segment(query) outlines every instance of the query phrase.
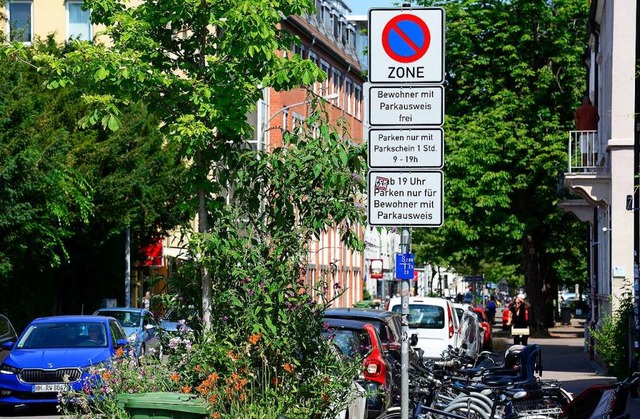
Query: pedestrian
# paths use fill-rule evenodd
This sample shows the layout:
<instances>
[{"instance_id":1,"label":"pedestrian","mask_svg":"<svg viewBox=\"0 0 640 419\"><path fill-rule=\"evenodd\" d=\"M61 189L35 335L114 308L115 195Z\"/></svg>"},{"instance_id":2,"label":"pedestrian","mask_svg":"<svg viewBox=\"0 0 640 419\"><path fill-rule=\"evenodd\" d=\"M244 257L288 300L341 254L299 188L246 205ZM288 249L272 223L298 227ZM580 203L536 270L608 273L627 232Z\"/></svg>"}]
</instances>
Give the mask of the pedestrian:
<instances>
[{"instance_id":1,"label":"pedestrian","mask_svg":"<svg viewBox=\"0 0 640 419\"><path fill-rule=\"evenodd\" d=\"M469 284L468 289L464 296L464 303L471 304L473 303L473 288L471 284L470 286Z\"/></svg>"},{"instance_id":2,"label":"pedestrian","mask_svg":"<svg viewBox=\"0 0 640 419\"><path fill-rule=\"evenodd\" d=\"M143 307L148 310L150 309L151 297L150 291L146 291L145 294L145 295L142 300L143 303Z\"/></svg>"},{"instance_id":3,"label":"pedestrian","mask_svg":"<svg viewBox=\"0 0 640 419\"><path fill-rule=\"evenodd\" d=\"M529 324L529 313L528 308L524 300L524 294L519 294L515 299L514 304L509 309L506 325L511 327L512 336L514 340L514 345L527 345L528 339L530 333Z\"/></svg>"},{"instance_id":4,"label":"pedestrian","mask_svg":"<svg viewBox=\"0 0 640 419\"><path fill-rule=\"evenodd\" d=\"M589 96L584 96L581 105L576 110L574 114L574 121L576 130L581 131L597 131L597 124L599 120L599 116L597 108L592 105ZM594 132L579 132L580 146L580 150L582 154L582 162L583 166L594 165L597 163L596 133ZM589 159L589 155L593 156L592 160Z\"/></svg>"},{"instance_id":5,"label":"pedestrian","mask_svg":"<svg viewBox=\"0 0 640 419\"><path fill-rule=\"evenodd\" d=\"M485 312L489 321L491 325L495 324L495 316L497 308L495 297L496 296L492 295L491 294L489 302L486 304L485 308Z\"/></svg>"}]
</instances>

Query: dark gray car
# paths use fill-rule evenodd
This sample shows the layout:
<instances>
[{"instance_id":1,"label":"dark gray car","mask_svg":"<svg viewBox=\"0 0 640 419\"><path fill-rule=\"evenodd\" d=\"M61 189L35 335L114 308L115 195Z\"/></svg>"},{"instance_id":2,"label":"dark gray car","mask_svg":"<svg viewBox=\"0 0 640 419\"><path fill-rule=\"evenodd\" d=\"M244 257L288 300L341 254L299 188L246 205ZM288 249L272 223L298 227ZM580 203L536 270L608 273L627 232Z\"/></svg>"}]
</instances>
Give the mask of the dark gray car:
<instances>
[{"instance_id":1,"label":"dark gray car","mask_svg":"<svg viewBox=\"0 0 640 419\"><path fill-rule=\"evenodd\" d=\"M5 358L9 351L3 349L1 345L6 342L14 341L18 338L14 328L8 318L1 314L0 315L0 362Z\"/></svg>"}]
</instances>

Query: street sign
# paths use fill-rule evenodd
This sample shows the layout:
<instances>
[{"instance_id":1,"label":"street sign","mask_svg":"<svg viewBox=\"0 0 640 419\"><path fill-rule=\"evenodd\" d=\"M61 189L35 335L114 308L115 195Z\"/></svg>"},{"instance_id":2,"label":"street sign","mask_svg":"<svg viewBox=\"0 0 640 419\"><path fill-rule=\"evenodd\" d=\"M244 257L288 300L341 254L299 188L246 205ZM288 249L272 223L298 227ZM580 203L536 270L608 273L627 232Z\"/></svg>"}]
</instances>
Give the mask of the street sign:
<instances>
[{"instance_id":1,"label":"street sign","mask_svg":"<svg viewBox=\"0 0 640 419\"><path fill-rule=\"evenodd\" d=\"M442 86L373 85L369 84L368 107L369 126L392 126L405 125L418 126L423 125L442 126L444 121L444 91Z\"/></svg>"},{"instance_id":2,"label":"street sign","mask_svg":"<svg viewBox=\"0 0 640 419\"><path fill-rule=\"evenodd\" d=\"M383 263L383 259L372 259L370 262L370 277L373 279L382 279L383 277L384 266Z\"/></svg>"},{"instance_id":3,"label":"street sign","mask_svg":"<svg viewBox=\"0 0 640 419\"><path fill-rule=\"evenodd\" d=\"M429 227L442 225L443 219L443 173L439 171L398 172L392 171L372 171L368 174L368 223L373 226L422 226Z\"/></svg>"},{"instance_id":4,"label":"street sign","mask_svg":"<svg viewBox=\"0 0 640 419\"><path fill-rule=\"evenodd\" d=\"M396 254L396 278L403 280L410 280L414 278L414 256L411 252L406 254Z\"/></svg>"},{"instance_id":5,"label":"street sign","mask_svg":"<svg viewBox=\"0 0 640 419\"><path fill-rule=\"evenodd\" d=\"M369 81L373 83L442 83L444 79L444 10L440 8L413 8L409 9L371 8L369 12L368 20L369 24Z\"/></svg>"},{"instance_id":6,"label":"street sign","mask_svg":"<svg viewBox=\"0 0 640 419\"><path fill-rule=\"evenodd\" d=\"M483 275L479 275L473 276L474 275L469 275L464 277L465 282L481 282L484 280L484 276Z\"/></svg>"},{"instance_id":7,"label":"street sign","mask_svg":"<svg viewBox=\"0 0 640 419\"><path fill-rule=\"evenodd\" d=\"M439 128L417 128L405 129L399 127L380 129L368 129L368 163L370 168L382 168L395 169L399 167L417 169L441 168L443 166L444 152L443 130Z\"/></svg>"}]
</instances>

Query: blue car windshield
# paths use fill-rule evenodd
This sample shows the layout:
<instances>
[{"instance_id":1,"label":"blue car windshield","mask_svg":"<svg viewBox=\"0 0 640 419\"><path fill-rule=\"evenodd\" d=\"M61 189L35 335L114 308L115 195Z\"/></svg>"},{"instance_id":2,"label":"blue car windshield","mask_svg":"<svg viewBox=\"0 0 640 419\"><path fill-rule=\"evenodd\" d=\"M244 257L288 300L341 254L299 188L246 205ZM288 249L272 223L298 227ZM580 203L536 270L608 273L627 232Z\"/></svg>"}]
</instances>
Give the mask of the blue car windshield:
<instances>
[{"instance_id":1,"label":"blue car windshield","mask_svg":"<svg viewBox=\"0 0 640 419\"><path fill-rule=\"evenodd\" d=\"M115 318L124 327L138 327L140 324L140 320L141 316L140 312L109 310L99 310L98 314L102 316L109 316Z\"/></svg>"},{"instance_id":2,"label":"blue car windshield","mask_svg":"<svg viewBox=\"0 0 640 419\"><path fill-rule=\"evenodd\" d=\"M20 349L39 349L62 348L97 347L107 347L108 345L104 324L95 322L60 322L58 323L51 323L31 324L17 343L16 347Z\"/></svg>"}]
</instances>

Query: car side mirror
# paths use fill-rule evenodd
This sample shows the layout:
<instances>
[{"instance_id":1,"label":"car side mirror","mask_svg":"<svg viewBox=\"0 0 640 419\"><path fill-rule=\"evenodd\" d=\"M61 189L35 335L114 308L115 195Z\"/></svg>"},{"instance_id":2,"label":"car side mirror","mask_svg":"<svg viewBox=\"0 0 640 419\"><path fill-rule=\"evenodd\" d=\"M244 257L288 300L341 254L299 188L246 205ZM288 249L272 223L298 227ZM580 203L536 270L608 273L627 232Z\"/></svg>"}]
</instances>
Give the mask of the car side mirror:
<instances>
[{"instance_id":1,"label":"car side mirror","mask_svg":"<svg viewBox=\"0 0 640 419\"><path fill-rule=\"evenodd\" d=\"M416 334L412 334L410 338L410 346L416 346L418 343L418 335Z\"/></svg>"},{"instance_id":2,"label":"car side mirror","mask_svg":"<svg viewBox=\"0 0 640 419\"><path fill-rule=\"evenodd\" d=\"M2 342L1 348L4 350L10 350L13 348L14 344L14 342L12 341Z\"/></svg>"}]
</instances>

